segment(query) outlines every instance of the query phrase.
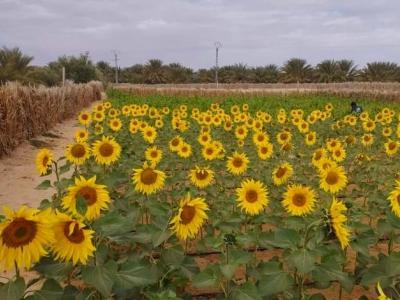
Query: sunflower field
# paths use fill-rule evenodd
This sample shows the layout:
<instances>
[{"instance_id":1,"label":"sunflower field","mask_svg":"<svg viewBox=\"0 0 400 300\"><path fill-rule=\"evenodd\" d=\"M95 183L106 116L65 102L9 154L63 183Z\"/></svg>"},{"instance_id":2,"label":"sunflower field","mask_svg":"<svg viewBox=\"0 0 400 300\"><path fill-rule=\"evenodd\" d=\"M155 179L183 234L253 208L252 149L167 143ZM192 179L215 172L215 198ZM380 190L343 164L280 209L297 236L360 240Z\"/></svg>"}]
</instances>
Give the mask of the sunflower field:
<instances>
[{"instance_id":1,"label":"sunflower field","mask_svg":"<svg viewBox=\"0 0 400 300\"><path fill-rule=\"evenodd\" d=\"M253 97L249 99L239 96L220 98L151 95L137 96L111 90L107 100L79 114L76 136L67 148L63 157L54 157L50 149L40 149L36 159L38 173L44 180L36 189L54 189L53 198L43 200L38 208L22 207L16 210L5 207L0 226L0 265L13 276L0 285L0 299L314 299L400 299L400 108L393 103L360 101L364 112L350 114L350 101L327 96ZM45 177L55 172L57 180L53 182ZM29 280L23 275L29 270Z\"/></svg>"}]
</instances>

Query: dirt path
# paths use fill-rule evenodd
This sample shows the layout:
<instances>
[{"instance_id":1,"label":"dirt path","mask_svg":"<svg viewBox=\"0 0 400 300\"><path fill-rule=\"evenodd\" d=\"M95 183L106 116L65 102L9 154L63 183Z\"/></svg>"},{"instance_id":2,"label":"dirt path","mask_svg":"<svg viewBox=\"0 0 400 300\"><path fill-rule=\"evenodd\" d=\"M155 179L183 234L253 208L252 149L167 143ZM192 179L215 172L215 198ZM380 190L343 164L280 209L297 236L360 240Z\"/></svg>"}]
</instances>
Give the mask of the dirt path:
<instances>
[{"instance_id":1,"label":"dirt path","mask_svg":"<svg viewBox=\"0 0 400 300\"><path fill-rule=\"evenodd\" d=\"M63 156L67 144L71 143L77 129L77 119L74 117L56 125L53 129L41 136L38 136L30 140L25 142L16 148L11 155L4 157L0 159L0 208L6 205L14 209L19 207L24 204L34 207L38 206L42 200L50 197L55 191L51 189L47 190L35 190L35 187L41 183L44 179L48 179L53 182L56 179L54 174L44 177L40 177L36 171L35 162L35 158L38 151L41 147L48 147L53 151L55 158ZM94 102L91 107L85 109L91 109L98 102Z\"/></svg>"}]
</instances>

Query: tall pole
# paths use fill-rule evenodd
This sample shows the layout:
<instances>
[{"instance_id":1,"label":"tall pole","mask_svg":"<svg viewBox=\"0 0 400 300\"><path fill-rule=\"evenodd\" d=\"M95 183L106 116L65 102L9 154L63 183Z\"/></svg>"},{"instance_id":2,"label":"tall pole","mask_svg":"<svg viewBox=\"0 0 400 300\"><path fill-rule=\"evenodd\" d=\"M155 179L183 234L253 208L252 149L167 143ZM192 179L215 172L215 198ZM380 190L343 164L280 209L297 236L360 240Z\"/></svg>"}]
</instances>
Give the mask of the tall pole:
<instances>
[{"instance_id":1,"label":"tall pole","mask_svg":"<svg viewBox=\"0 0 400 300\"><path fill-rule=\"evenodd\" d=\"M62 67L62 86L65 86L65 67Z\"/></svg>"},{"instance_id":2,"label":"tall pole","mask_svg":"<svg viewBox=\"0 0 400 300\"><path fill-rule=\"evenodd\" d=\"M219 53L219 49L222 45L219 41L215 42L216 54L215 71L215 79L216 87L217 89L219 84L218 79L218 65Z\"/></svg>"},{"instance_id":3,"label":"tall pole","mask_svg":"<svg viewBox=\"0 0 400 300\"><path fill-rule=\"evenodd\" d=\"M115 83L118 84L118 55L116 51L114 51L114 55L115 69Z\"/></svg>"}]
</instances>

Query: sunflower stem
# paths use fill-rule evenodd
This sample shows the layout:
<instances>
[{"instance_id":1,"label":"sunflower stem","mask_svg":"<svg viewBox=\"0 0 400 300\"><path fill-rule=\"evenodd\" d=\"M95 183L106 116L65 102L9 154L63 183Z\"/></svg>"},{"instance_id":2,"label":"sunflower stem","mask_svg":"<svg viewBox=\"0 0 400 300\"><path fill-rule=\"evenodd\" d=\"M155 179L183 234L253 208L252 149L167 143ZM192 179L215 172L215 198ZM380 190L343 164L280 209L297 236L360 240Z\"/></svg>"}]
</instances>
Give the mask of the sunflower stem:
<instances>
[{"instance_id":1,"label":"sunflower stem","mask_svg":"<svg viewBox=\"0 0 400 300\"><path fill-rule=\"evenodd\" d=\"M56 181L57 197L57 201L60 201L61 197L60 181L60 177L58 167L58 165L56 161L53 161L54 167L55 167Z\"/></svg>"},{"instance_id":2,"label":"sunflower stem","mask_svg":"<svg viewBox=\"0 0 400 300\"><path fill-rule=\"evenodd\" d=\"M14 259L14 263L16 276L17 279L20 278L20 272L16 261Z\"/></svg>"}]
</instances>

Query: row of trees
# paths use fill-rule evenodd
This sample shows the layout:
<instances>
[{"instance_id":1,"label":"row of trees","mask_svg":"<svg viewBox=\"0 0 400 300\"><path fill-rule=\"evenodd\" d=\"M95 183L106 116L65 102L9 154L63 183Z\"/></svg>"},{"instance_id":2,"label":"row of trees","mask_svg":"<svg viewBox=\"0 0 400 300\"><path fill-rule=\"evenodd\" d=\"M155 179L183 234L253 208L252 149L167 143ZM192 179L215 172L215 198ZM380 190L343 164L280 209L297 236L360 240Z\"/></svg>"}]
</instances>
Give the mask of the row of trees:
<instances>
[{"instance_id":1,"label":"row of trees","mask_svg":"<svg viewBox=\"0 0 400 300\"><path fill-rule=\"evenodd\" d=\"M293 83L316 82L326 83L331 82L364 81L385 82L400 81L400 67L397 63L385 62L375 62L369 63L363 68L358 68L352 60L324 60L315 66L309 65L305 59L291 58L281 67L273 64L257 67L250 67L244 64L239 64L224 66L218 69L219 83L274 83L278 82ZM38 83L48 85L55 85L61 82L62 67L66 67L66 78L78 83L94 80L100 80L106 83L115 81L115 68L108 63L103 61L92 63L87 52L78 56L63 56L45 66L31 66L33 57L25 55L17 48L10 49L5 47L0 50L0 83L17 80L26 83ZM164 64L158 59L151 59L145 64L138 64L118 70L119 76L119 82L155 84L166 83L210 83L215 81L215 68L194 70L178 63Z\"/></svg>"}]
</instances>

